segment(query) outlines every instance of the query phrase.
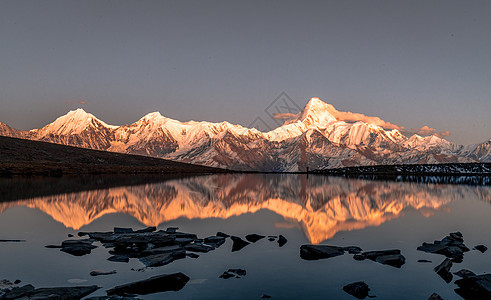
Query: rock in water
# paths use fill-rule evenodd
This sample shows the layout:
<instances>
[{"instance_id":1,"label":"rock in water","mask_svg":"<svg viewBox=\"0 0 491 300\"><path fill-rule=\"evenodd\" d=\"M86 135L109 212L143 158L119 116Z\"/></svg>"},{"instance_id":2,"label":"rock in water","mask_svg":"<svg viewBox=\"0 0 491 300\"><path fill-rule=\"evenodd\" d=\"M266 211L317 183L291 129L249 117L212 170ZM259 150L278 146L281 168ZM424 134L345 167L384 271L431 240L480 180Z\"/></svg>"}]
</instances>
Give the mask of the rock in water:
<instances>
[{"instance_id":1,"label":"rock in water","mask_svg":"<svg viewBox=\"0 0 491 300\"><path fill-rule=\"evenodd\" d=\"M85 240L67 240L63 241L61 247L60 251L62 251L71 254L75 256L81 256L92 253L91 252L91 250L96 248L98 247L91 244L96 240L91 239L87 239Z\"/></svg>"},{"instance_id":2,"label":"rock in water","mask_svg":"<svg viewBox=\"0 0 491 300\"><path fill-rule=\"evenodd\" d=\"M329 258L341 255L343 255L345 251L344 248L335 246L323 245L302 245L300 248L300 258L307 260L315 260Z\"/></svg>"},{"instance_id":3,"label":"rock in water","mask_svg":"<svg viewBox=\"0 0 491 300\"><path fill-rule=\"evenodd\" d=\"M107 290L107 295L117 295L124 296L129 294L133 294L144 295L161 292L170 291L178 291L182 289L186 284L189 280L189 277L184 274L180 272L179 273L167 274L152 277L148 279L132 283L121 285Z\"/></svg>"},{"instance_id":4,"label":"rock in water","mask_svg":"<svg viewBox=\"0 0 491 300\"><path fill-rule=\"evenodd\" d=\"M473 277L471 276L475 276L477 275L473 272L469 270L465 269L462 269L458 271L453 273L454 274L462 278Z\"/></svg>"},{"instance_id":5,"label":"rock in water","mask_svg":"<svg viewBox=\"0 0 491 300\"><path fill-rule=\"evenodd\" d=\"M250 235L246 235L246 237L245 237L247 241L254 243L261 239L263 239L265 236L257 234L248 234Z\"/></svg>"},{"instance_id":6,"label":"rock in water","mask_svg":"<svg viewBox=\"0 0 491 300\"><path fill-rule=\"evenodd\" d=\"M115 274L117 273L116 270L107 271L97 270L93 270L95 271L91 271L90 274L91 276L95 276L108 275Z\"/></svg>"},{"instance_id":7,"label":"rock in water","mask_svg":"<svg viewBox=\"0 0 491 300\"><path fill-rule=\"evenodd\" d=\"M343 290L349 294L359 299L363 299L367 297L370 290L367 284L361 281L359 282L355 282L347 285L343 287Z\"/></svg>"},{"instance_id":8,"label":"rock in water","mask_svg":"<svg viewBox=\"0 0 491 300\"><path fill-rule=\"evenodd\" d=\"M287 240L283 235L279 235L278 241L277 241L279 245L279 247L283 247L287 242Z\"/></svg>"},{"instance_id":9,"label":"rock in water","mask_svg":"<svg viewBox=\"0 0 491 300\"><path fill-rule=\"evenodd\" d=\"M488 248L484 245L477 245L473 248L476 250L481 251L479 252L484 253Z\"/></svg>"},{"instance_id":10,"label":"rock in water","mask_svg":"<svg viewBox=\"0 0 491 300\"><path fill-rule=\"evenodd\" d=\"M433 293L428 299L429 300L443 300L443 298L439 295L437 293Z\"/></svg>"},{"instance_id":11,"label":"rock in water","mask_svg":"<svg viewBox=\"0 0 491 300\"><path fill-rule=\"evenodd\" d=\"M379 263L389 265L398 268L405 264L405 257L400 254L400 250L396 249L387 250L373 251L364 252L361 254L354 257L357 260L361 260L361 256L371 260Z\"/></svg>"},{"instance_id":12,"label":"rock in water","mask_svg":"<svg viewBox=\"0 0 491 300\"><path fill-rule=\"evenodd\" d=\"M239 237L235 236L232 236L231 238L233 242L232 251L233 252L241 250L241 249L250 244L249 242L243 240Z\"/></svg>"},{"instance_id":13,"label":"rock in water","mask_svg":"<svg viewBox=\"0 0 491 300\"><path fill-rule=\"evenodd\" d=\"M24 297L26 294L32 291L34 291L34 286L27 284L28 285L23 285L25 286L15 288L8 292L2 297L0 297L2 299L16 299Z\"/></svg>"},{"instance_id":14,"label":"rock in water","mask_svg":"<svg viewBox=\"0 0 491 300\"><path fill-rule=\"evenodd\" d=\"M222 232L218 232L217 231L216 236L227 238L231 236Z\"/></svg>"},{"instance_id":15,"label":"rock in water","mask_svg":"<svg viewBox=\"0 0 491 300\"><path fill-rule=\"evenodd\" d=\"M233 277L240 278L240 276L246 276L246 270L240 269L228 269L228 271L225 271L221 276L220 274L219 278L226 279Z\"/></svg>"},{"instance_id":16,"label":"rock in water","mask_svg":"<svg viewBox=\"0 0 491 300\"><path fill-rule=\"evenodd\" d=\"M453 278L453 276L450 272L450 270L453 264L451 260L448 258L446 258L442 263L434 268L434 271L441 277L446 281L444 282L450 283Z\"/></svg>"},{"instance_id":17,"label":"rock in water","mask_svg":"<svg viewBox=\"0 0 491 300\"><path fill-rule=\"evenodd\" d=\"M428 243L424 243L416 249L424 252L440 254L447 256L446 257L455 259L457 261L462 261L464 252L470 251L468 247L464 245L463 235L459 232L451 233L440 241L434 241L434 244Z\"/></svg>"},{"instance_id":18,"label":"rock in water","mask_svg":"<svg viewBox=\"0 0 491 300\"><path fill-rule=\"evenodd\" d=\"M478 275L460 279L455 281L455 283L459 288L454 291L465 299L491 299L491 274L484 274L482 275Z\"/></svg>"},{"instance_id":19,"label":"rock in water","mask_svg":"<svg viewBox=\"0 0 491 300\"><path fill-rule=\"evenodd\" d=\"M99 287L95 285L90 286L68 287L39 288L26 293L24 297L27 297L27 299L80 299L96 291Z\"/></svg>"}]
</instances>

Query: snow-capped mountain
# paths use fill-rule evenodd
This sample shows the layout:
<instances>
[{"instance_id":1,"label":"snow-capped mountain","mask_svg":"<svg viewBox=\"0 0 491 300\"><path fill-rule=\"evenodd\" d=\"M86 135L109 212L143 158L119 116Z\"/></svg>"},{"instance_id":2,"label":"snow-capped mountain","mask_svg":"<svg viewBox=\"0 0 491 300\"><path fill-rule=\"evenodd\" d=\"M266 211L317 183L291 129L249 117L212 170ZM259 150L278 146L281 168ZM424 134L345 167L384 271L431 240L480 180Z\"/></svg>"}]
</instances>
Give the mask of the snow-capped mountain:
<instances>
[{"instance_id":1,"label":"snow-capped mountain","mask_svg":"<svg viewBox=\"0 0 491 300\"><path fill-rule=\"evenodd\" d=\"M42 128L25 131L16 130L0 122L0 135L4 135L108 151L144 155L169 159L210 166L241 170L272 171L299 171L362 165L394 164L491 162L491 141L471 146L456 145L434 135L425 137L414 135L408 138L396 129L388 130L376 125L360 121L352 123L337 120L335 107L316 98L312 98L300 113L277 128L268 132L261 132L254 128L249 128L224 122L217 123L192 121L182 122L162 116L159 112L150 113L134 123L121 126L113 126L107 124L81 109L70 112Z\"/></svg>"}]
</instances>

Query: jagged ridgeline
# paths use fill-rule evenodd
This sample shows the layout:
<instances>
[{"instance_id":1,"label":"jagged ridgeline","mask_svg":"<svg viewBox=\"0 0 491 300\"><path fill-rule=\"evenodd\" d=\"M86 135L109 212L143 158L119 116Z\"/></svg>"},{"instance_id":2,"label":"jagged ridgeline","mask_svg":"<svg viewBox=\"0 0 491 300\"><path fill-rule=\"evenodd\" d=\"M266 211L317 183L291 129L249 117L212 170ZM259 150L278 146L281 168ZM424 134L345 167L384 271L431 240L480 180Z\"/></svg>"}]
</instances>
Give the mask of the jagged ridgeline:
<instances>
[{"instance_id":1,"label":"jagged ridgeline","mask_svg":"<svg viewBox=\"0 0 491 300\"><path fill-rule=\"evenodd\" d=\"M407 138L396 129L386 130L379 126L362 122L349 123L337 120L333 115L334 107L316 98L312 98L301 112L293 119L286 122L281 126L269 132L262 132L254 128L249 128L224 122L218 123L189 121L182 122L162 116L159 112L150 113L134 123L121 126L109 125L81 109L70 112L42 128L25 131L14 129L0 122L0 135L44 141L93 149L157 157L209 166L239 170L270 171L299 171L357 166L405 164L422 164L491 162L491 140L475 145L464 146L455 144L433 135L424 137L416 135Z\"/></svg>"}]
</instances>

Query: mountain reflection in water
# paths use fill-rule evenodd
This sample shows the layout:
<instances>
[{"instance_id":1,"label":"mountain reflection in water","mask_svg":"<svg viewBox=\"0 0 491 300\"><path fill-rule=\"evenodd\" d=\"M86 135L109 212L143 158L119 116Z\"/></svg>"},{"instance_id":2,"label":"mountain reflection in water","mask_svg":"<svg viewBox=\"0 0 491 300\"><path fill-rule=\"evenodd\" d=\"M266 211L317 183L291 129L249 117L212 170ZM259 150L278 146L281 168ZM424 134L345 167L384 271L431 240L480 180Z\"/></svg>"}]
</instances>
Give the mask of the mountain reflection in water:
<instances>
[{"instance_id":1,"label":"mountain reflection in water","mask_svg":"<svg viewBox=\"0 0 491 300\"><path fill-rule=\"evenodd\" d=\"M261 174L228 174L193 177L170 180L163 182L78 192L46 196L4 203L0 203L0 213L14 206L24 206L41 210L65 226L76 230L104 215L112 213L124 213L134 217L146 226L157 226L162 223L183 217L189 219L226 218L265 209L275 212L293 225L300 224L307 238L313 243L319 243L334 236L337 232L361 229L370 226L377 226L400 215L405 209L412 208L427 216L432 215L434 211L442 209L451 201L470 196L476 197L489 202L491 198L489 188L472 186L419 184L413 183L372 181L320 176Z\"/></svg>"}]
</instances>

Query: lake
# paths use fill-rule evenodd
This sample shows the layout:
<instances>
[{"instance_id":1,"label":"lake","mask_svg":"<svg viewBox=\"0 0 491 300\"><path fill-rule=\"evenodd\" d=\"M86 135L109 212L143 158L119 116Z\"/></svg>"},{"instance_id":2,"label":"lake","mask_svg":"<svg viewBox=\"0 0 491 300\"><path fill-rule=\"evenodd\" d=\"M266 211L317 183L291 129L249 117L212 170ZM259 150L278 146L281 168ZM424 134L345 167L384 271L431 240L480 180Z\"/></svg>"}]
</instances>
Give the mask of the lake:
<instances>
[{"instance_id":1,"label":"lake","mask_svg":"<svg viewBox=\"0 0 491 300\"><path fill-rule=\"evenodd\" d=\"M300 298L305 299L356 299L342 290L344 285L358 281L366 282L377 299L427 299L434 291L445 299L463 299L455 293L455 278L448 284L432 270L446 257L415 250L423 243L441 239L452 232L461 231L465 244L471 249L480 243L491 247L491 187L483 186L364 180L301 174L225 174L180 178L119 178L101 177L34 179L1 179L0 186L0 239L22 239L26 242L0 242L0 279L21 280L21 285L29 283L36 287L98 285L103 287L89 296L101 296L111 287L148 278L160 274L182 272L191 278L182 290L139 296L144 299L158 299L164 297L171 299L259 299L264 293L276 299ZM198 259L186 257L160 267L146 268L136 257L125 263L108 261L109 250L98 243L89 255L75 256L44 246L61 244L72 233L78 239L77 232L112 231L114 227L130 227L136 230L155 225L159 230L177 226L181 232L196 233L201 239L215 234L219 231L244 238L247 234L283 235L288 241L283 247L265 238L232 253L232 242L229 238L218 248L207 253L199 253ZM400 249L406 260L401 269L369 260L356 261L350 253L326 259L309 261L300 258L300 246L305 244L323 244L339 246L358 246L365 250ZM463 262L453 264L452 273L466 268L480 275L491 271L491 249L483 253L472 250L465 253ZM231 268L242 268L248 273L240 278L221 279L219 275ZM117 274L93 277L88 274L93 270L116 270ZM432 262L420 263L421 258Z\"/></svg>"}]
</instances>

